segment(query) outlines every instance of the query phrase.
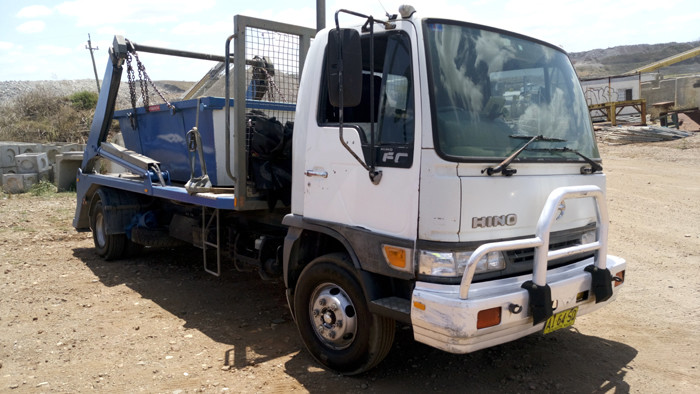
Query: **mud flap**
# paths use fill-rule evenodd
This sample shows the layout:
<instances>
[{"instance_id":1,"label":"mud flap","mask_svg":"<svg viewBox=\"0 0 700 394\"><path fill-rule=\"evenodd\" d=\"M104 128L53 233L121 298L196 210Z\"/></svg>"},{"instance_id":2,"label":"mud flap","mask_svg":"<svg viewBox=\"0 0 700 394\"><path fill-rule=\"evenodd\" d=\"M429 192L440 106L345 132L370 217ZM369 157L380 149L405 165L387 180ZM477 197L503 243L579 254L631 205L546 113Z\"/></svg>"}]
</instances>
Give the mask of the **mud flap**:
<instances>
[{"instance_id":1,"label":"mud flap","mask_svg":"<svg viewBox=\"0 0 700 394\"><path fill-rule=\"evenodd\" d=\"M531 281L526 281L521 287L527 290L529 294L529 311L533 318L533 326L546 321L547 319L553 315L551 295L551 290L548 285L540 286L537 285Z\"/></svg>"},{"instance_id":2,"label":"mud flap","mask_svg":"<svg viewBox=\"0 0 700 394\"><path fill-rule=\"evenodd\" d=\"M612 281L613 283L612 275L608 269L600 269L594 265L589 265L584 270L592 275L592 284L591 289L594 294L596 299L596 303L607 301L613 294Z\"/></svg>"}]
</instances>

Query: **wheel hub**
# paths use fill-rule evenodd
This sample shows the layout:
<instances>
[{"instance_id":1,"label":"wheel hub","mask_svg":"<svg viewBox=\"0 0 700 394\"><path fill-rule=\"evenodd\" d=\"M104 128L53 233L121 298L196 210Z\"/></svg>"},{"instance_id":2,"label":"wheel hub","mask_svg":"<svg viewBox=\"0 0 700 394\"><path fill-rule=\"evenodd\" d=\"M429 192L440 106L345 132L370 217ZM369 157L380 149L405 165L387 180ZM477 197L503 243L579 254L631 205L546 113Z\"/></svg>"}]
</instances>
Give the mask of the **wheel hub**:
<instances>
[{"instance_id":1,"label":"wheel hub","mask_svg":"<svg viewBox=\"0 0 700 394\"><path fill-rule=\"evenodd\" d=\"M355 308L349 296L343 289L336 285L331 283L323 283L315 289L310 300L310 319L316 335L324 344L334 349L339 350L344 349L351 345L356 335L357 325Z\"/></svg>"}]
</instances>

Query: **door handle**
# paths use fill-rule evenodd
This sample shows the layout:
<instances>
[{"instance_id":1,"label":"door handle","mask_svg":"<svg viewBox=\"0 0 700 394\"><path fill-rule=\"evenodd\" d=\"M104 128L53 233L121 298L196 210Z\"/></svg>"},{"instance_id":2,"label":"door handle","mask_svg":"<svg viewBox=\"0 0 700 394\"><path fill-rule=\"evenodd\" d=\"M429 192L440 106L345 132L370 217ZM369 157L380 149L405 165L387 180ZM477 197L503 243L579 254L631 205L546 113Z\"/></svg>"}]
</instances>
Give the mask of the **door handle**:
<instances>
[{"instance_id":1,"label":"door handle","mask_svg":"<svg viewBox=\"0 0 700 394\"><path fill-rule=\"evenodd\" d=\"M309 177L316 176L324 178L326 178L328 177L328 173L326 171L320 170L306 170L304 173L305 175Z\"/></svg>"}]
</instances>

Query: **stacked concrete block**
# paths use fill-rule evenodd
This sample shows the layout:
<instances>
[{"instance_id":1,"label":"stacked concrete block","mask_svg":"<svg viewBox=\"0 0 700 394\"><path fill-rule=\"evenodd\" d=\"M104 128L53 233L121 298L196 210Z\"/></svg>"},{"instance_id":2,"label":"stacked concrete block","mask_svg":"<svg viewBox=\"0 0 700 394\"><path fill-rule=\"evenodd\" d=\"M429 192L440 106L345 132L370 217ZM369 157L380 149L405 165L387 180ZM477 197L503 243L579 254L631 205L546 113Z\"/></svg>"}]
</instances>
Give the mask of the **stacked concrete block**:
<instances>
[{"instance_id":1,"label":"stacked concrete block","mask_svg":"<svg viewBox=\"0 0 700 394\"><path fill-rule=\"evenodd\" d=\"M11 142L0 142L0 185L1 187L4 183L2 175L16 173L15 161L15 157L19 152L19 148L17 143Z\"/></svg>"},{"instance_id":2,"label":"stacked concrete block","mask_svg":"<svg viewBox=\"0 0 700 394\"><path fill-rule=\"evenodd\" d=\"M41 150L42 145L41 144L31 143L27 143L19 142L21 143L17 143L19 150L19 154L30 153L35 153L42 152L42 148Z\"/></svg>"},{"instance_id":3,"label":"stacked concrete block","mask_svg":"<svg viewBox=\"0 0 700 394\"><path fill-rule=\"evenodd\" d=\"M43 152L39 153L26 153L20 154L15 156L15 164L17 168L17 172L21 174L38 173L49 170L49 163L47 154Z\"/></svg>"},{"instance_id":4,"label":"stacked concrete block","mask_svg":"<svg viewBox=\"0 0 700 394\"><path fill-rule=\"evenodd\" d=\"M5 168L0 168L0 187L1 189L4 183L4 175L7 174L15 174L16 172L16 168L14 167L9 167Z\"/></svg>"},{"instance_id":5,"label":"stacked concrete block","mask_svg":"<svg viewBox=\"0 0 700 394\"><path fill-rule=\"evenodd\" d=\"M54 165L56 160L56 155L63 153L62 147L65 145L59 144L45 144L43 145L42 146L42 151L46 153L49 161L49 165Z\"/></svg>"},{"instance_id":6,"label":"stacked concrete block","mask_svg":"<svg viewBox=\"0 0 700 394\"><path fill-rule=\"evenodd\" d=\"M72 151L60 154L56 156L56 164L54 168L54 183L57 187L58 191L65 191L75 189L77 172L82 163L83 157L83 151Z\"/></svg>"},{"instance_id":7,"label":"stacked concrete block","mask_svg":"<svg viewBox=\"0 0 700 394\"><path fill-rule=\"evenodd\" d=\"M14 194L26 192L29 188L39 182L39 174L35 173L31 174L5 174L2 176L3 180L3 189L5 192Z\"/></svg>"},{"instance_id":8,"label":"stacked concrete block","mask_svg":"<svg viewBox=\"0 0 700 394\"><path fill-rule=\"evenodd\" d=\"M82 162L82 156L86 145L71 143L58 143L42 144L18 142L0 142L0 187L11 193L20 193L25 191L33 185L42 180L47 180L56 184L62 190L69 190L75 187L75 176L78 168ZM63 163L63 178L59 179L57 175L57 163L60 159ZM5 187L5 180L10 183Z\"/></svg>"},{"instance_id":9,"label":"stacked concrete block","mask_svg":"<svg viewBox=\"0 0 700 394\"><path fill-rule=\"evenodd\" d=\"M0 142L0 167L4 168L11 167L15 165L15 155L20 154L18 143L6 142Z\"/></svg>"},{"instance_id":10,"label":"stacked concrete block","mask_svg":"<svg viewBox=\"0 0 700 394\"><path fill-rule=\"evenodd\" d=\"M14 173L10 170L2 176L3 189L7 192L12 193L21 193L26 191L32 186L42 180L49 180L49 170L50 170L46 153L24 153L15 155L15 160ZM36 149L36 143L32 148Z\"/></svg>"}]
</instances>

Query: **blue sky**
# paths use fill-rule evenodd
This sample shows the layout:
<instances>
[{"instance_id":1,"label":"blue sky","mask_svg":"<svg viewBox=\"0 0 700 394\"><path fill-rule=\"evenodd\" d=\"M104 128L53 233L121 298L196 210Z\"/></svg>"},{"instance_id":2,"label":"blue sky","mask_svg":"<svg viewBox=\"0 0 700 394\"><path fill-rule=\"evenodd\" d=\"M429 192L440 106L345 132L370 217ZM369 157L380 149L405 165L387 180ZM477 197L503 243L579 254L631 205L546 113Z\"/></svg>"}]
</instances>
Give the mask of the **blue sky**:
<instances>
[{"instance_id":1,"label":"blue sky","mask_svg":"<svg viewBox=\"0 0 700 394\"><path fill-rule=\"evenodd\" d=\"M98 73L102 77L106 64L107 50L115 34L122 34L136 43L209 53L223 54L224 42L233 29L233 15L240 14L315 28L315 0L218 1L214 0L87 0L57 1L33 0L0 0L0 80L52 80L94 78L91 60L86 46L89 32L92 38ZM357 0L348 1L326 0L327 24L330 26L335 9L345 8L380 17L384 16L384 7L393 14L402 3L412 4L423 16L441 16L499 27L525 34L559 45L570 52L632 44L693 41L700 39L700 0L532 0L528 1L468 0ZM141 57L150 76L157 80L197 80L213 65L209 62L181 60L163 56L145 54Z\"/></svg>"}]
</instances>

